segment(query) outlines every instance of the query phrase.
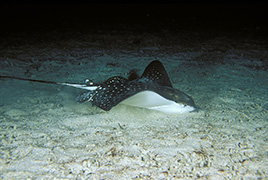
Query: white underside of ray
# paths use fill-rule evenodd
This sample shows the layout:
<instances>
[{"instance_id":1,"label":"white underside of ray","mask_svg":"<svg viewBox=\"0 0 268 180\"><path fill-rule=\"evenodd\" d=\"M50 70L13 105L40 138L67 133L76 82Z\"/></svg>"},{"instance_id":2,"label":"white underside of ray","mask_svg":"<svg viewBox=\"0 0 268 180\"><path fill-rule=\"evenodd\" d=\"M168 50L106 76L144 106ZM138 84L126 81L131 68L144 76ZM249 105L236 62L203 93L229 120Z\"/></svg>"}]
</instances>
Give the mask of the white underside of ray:
<instances>
[{"instance_id":1,"label":"white underside of ray","mask_svg":"<svg viewBox=\"0 0 268 180\"><path fill-rule=\"evenodd\" d=\"M126 99L119 104L122 104L143 108L155 110L160 111L166 113L184 113L189 112L194 110L194 107L188 105L180 104L174 101L170 100L167 99L156 93L152 91L143 91L141 92L136 94Z\"/></svg>"}]
</instances>

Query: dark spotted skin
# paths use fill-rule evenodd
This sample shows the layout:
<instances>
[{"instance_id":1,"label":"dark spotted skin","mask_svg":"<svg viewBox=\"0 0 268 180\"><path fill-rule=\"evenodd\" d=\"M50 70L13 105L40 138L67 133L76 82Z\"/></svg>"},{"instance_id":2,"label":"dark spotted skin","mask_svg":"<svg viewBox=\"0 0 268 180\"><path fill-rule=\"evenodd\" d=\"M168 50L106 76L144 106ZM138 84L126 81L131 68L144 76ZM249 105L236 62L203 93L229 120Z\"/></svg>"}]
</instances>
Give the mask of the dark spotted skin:
<instances>
[{"instance_id":1,"label":"dark spotted skin","mask_svg":"<svg viewBox=\"0 0 268 180\"><path fill-rule=\"evenodd\" d=\"M92 99L92 104L97 106L104 110L108 111L109 110L114 106L116 105L125 99L143 90L144 89L143 84L136 82L130 83L133 81L128 81L128 80L124 78L119 76L115 76L115 77L110 78L99 86L95 91L93 96Z\"/></svg>"},{"instance_id":2,"label":"dark spotted skin","mask_svg":"<svg viewBox=\"0 0 268 180\"><path fill-rule=\"evenodd\" d=\"M180 91L173 88L167 73L160 61L152 61L146 68L143 74L140 78L136 78L126 79L120 76L115 76L110 78L104 82L100 84L96 90L87 92L82 94L76 99L78 102L91 101L93 105L94 105L108 112L110 109L129 97L146 90L154 91L155 92L166 98L182 104L187 104L193 106L195 105L191 97L184 93Z\"/></svg>"}]
</instances>

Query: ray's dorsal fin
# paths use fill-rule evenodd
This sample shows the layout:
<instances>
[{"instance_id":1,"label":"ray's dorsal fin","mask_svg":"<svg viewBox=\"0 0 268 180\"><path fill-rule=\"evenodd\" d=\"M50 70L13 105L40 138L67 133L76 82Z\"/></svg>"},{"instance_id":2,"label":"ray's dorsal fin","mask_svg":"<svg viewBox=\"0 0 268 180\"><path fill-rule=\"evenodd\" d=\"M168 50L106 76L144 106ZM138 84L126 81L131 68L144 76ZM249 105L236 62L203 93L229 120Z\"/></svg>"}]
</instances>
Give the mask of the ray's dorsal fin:
<instances>
[{"instance_id":1,"label":"ray's dorsal fin","mask_svg":"<svg viewBox=\"0 0 268 180\"><path fill-rule=\"evenodd\" d=\"M139 76L134 68L133 70L131 70L128 74L128 80L131 81L139 78Z\"/></svg>"},{"instance_id":2,"label":"ray's dorsal fin","mask_svg":"<svg viewBox=\"0 0 268 180\"><path fill-rule=\"evenodd\" d=\"M172 84L166 71L163 65L160 61L156 60L154 61L152 61L145 69L141 77L141 78L145 78L150 80L154 82L155 83L166 86L172 87Z\"/></svg>"}]
</instances>

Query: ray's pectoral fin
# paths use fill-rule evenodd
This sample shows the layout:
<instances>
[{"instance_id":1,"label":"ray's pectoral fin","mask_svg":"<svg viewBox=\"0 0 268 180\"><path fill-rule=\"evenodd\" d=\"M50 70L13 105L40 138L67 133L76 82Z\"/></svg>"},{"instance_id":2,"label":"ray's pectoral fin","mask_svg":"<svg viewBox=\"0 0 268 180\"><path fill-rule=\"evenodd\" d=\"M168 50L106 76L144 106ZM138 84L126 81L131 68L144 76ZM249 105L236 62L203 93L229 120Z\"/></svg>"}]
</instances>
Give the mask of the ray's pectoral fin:
<instances>
[{"instance_id":1,"label":"ray's pectoral fin","mask_svg":"<svg viewBox=\"0 0 268 180\"><path fill-rule=\"evenodd\" d=\"M127 98L132 95L129 87L128 86L128 80L120 76L114 76L99 85L98 88L93 91L85 92L80 95L75 99L79 102L82 102L91 101L92 104L106 111L108 111L113 107L120 103L123 100Z\"/></svg>"},{"instance_id":2,"label":"ray's pectoral fin","mask_svg":"<svg viewBox=\"0 0 268 180\"><path fill-rule=\"evenodd\" d=\"M165 69L163 65L160 61L156 60L154 61L153 61L147 66L142 75L141 78L145 78L152 81L153 82L159 85L168 86L168 87L172 87L172 84L168 75L168 74Z\"/></svg>"}]
</instances>

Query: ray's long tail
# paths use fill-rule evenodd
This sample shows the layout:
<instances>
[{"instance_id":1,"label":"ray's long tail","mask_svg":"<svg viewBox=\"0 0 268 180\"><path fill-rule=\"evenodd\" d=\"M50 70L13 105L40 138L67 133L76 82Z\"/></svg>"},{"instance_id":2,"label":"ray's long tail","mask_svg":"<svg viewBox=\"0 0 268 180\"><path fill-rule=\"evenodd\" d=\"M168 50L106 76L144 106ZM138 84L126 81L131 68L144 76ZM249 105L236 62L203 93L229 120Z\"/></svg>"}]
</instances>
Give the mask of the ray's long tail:
<instances>
[{"instance_id":1,"label":"ray's long tail","mask_svg":"<svg viewBox=\"0 0 268 180\"><path fill-rule=\"evenodd\" d=\"M61 85L69 86L82 89L91 90L91 91L96 89L99 86L92 83L91 85L85 84L70 83L60 82L48 81L44 80L40 80L25 78L10 76L0 76L0 79L13 79L26 81L42 83L52 84Z\"/></svg>"}]
</instances>

